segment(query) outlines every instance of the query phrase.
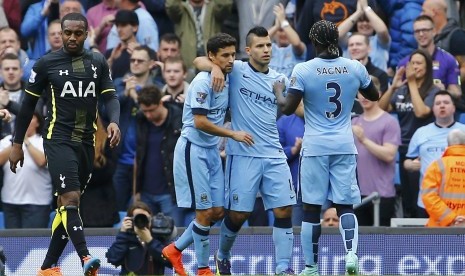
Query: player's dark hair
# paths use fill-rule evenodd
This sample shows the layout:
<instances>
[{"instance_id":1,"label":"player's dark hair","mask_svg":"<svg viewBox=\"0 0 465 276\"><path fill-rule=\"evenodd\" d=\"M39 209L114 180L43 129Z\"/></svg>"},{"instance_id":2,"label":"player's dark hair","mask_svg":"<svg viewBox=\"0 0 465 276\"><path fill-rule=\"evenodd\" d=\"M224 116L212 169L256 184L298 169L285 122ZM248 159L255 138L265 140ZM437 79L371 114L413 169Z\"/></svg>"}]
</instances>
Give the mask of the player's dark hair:
<instances>
[{"instance_id":1,"label":"player's dark hair","mask_svg":"<svg viewBox=\"0 0 465 276\"><path fill-rule=\"evenodd\" d=\"M207 52L211 52L213 54L217 54L219 50L219 49L224 48L231 46L236 46L237 42L235 38L228 34L224 33L218 33L209 39L207 43Z\"/></svg>"},{"instance_id":2,"label":"player's dark hair","mask_svg":"<svg viewBox=\"0 0 465 276\"><path fill-rule=\"evenodd\" d=\"M84 22L85 31L87 31L88 27L88 22L86 17L80 13L69 13L64 16L61 21L61 25L62 31L64 28L64 23L66 20L75 21L80 21Z\"/></svg>"},{"instance_id":3,"label":"player's dark hair","mask_svg":"<svg viewBox=\"0 0 465 276\"><path fill-rule=\"evenodd\" d=\"M156 52L152 49L146 45L141 45L136 47L135 47L133 51L146 51L147 55L149 56L150 60L152 60L156 61L157 59Z\"/></svg>"},{"instance_id":4,"label":"player's dark hair","mask_svg":"<svg viewBox=\"0 0 465 276\"><path fill-rule=\"evenodd\" d=\"M134 215L134 213L133 213L135 209L141 209L147 211L150 215L151 216L153 215L152 211L149 206L145 203L141 201L134 201L134 203L128 208L127 212L127 216L129 217L133 217Z\"/></svg>"},{"instance_id":5,"label":"player's dark hair","mask_svg":"<svg viewBox=\"0 0 465 276\"><path fill-rule=\"evenodd\" d=\"M433 82L433 75L432 58L430 54L424 50L420 49L415 49L411 54L409 60L416 54L422 55L424 57L425 61L426 71L424 76L422 85L419 88L419 93L422 99L424 100L428 94L429 90L433 87L434 83ZM409 92L408 97L410 97L410 93Z\"/></svg>"},{"instance_id":6,"label":"player's dark hair","mask_svg":"<svg viewBox=\"0 0 465 276\"><path fill-rule=\"evenodd\" d=\"M454 106L456 105L455 100L451 93L446 90L441 90L439 91L435 94L433 100L433 104L435 101L437 96L440 95L447 95L451 98L452 102L454 105Z\"/></svg>"},{"instance_id":7,"label":"player's dark hair","mask_svg":"<svg viewBox=\"0 0 465 276\"><path fill-rule=\"evenodd\" d=\"M173 56L175 57L168 57L164 62L165 65L168 63L178 63L182 64L183 71L186 72L187 72L187 66L186 66L182 57L178 56ZM165 67L164 65L164 70L166 67L166 65Z\"/></svg>"},{"instance_id":8,"label":"player's dark hair","mask_svg":"<svg viewBox=\"0 0 465 276\"><path fill-rule=\"evenodd\" d=\"M339 32L337 26L333 23L329 21L324 20L320 20L313 25L309 33L309 37L315 47L325 51L331 56L335 57L339 57L338 41L339 37Z\"/></svg>"},{"instance_id":9,"label":"player's dark hair","mask_svg":"<svg viewBox=\"0 0 465 276\"><path fill-rule=\"evenodd\" d=\"M182 42L181 44L181 39L176 34L172 33L164 33L160 38L160 42L163 41L164 41L171 44L172 43L178 43L179 48L181 48Z\"/></svg>"},{"instance_id":10,"label":"player's dark hair","mask_svg":"<svg viewBox=\"0 0 465 276\"><path fill-rule=\"evenodd\" d=\"M246 36L246 46L250 47L252 42L252 38L256 36L259 37L267 37L269 34L266 28L265 28L261 26L256 26L249 30L249 31Z\"/></svg>"},{"instance_id":11,"label":"player's dark hair","mask_svg":"<svg viewBox=\"0 0 465 276\"><path fill-rule=\"evenodd\" d=\"M154 104L158 105L159 104L162 97L162 93L159 88L154 85L148 85L146 86L145 86L141 89L139 94L138 99L139 104L143 104L147 106Z\"/></svg>"}]
</instances>

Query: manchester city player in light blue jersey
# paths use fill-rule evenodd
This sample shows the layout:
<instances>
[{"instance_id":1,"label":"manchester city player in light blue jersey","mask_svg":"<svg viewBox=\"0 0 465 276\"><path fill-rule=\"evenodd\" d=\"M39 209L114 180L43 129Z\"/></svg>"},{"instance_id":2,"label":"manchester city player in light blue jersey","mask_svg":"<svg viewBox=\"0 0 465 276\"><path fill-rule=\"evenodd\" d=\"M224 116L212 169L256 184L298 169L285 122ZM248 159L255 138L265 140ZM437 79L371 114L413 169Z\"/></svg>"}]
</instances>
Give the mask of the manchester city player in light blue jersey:
<instances>
[{"instance_id":1,"label":"manchester city player in light blue jersey","mask_svg":"<svg viewBox=\"0 0 465 276\"><path fill-rule=\"evenodd\" d=\"M226 197L225 208L229 210L221 226L219 251L215 257L218 275L231 275L230 258L230 252L238 232L253 210L257 192L260 191L266 209L273 209L275 218L273 230L273 239L275 246L276 267L275 272L279 275L294 275L289 265L293 249L292 208L296 201L290 170L287 164L285 154L279 141L279 136L276 123L277 115L277 107L276 98L273 92L273 82L286 77L269 68L272 44L266 28L256 27L249 31L246 38L246 52L249 57L249 62L235 61L233 70L230 75L229 89L232 129L250 132L254 138L254 146L250 147L245 144L229 140L226 149L227 156L225 177L226 181ZM207 58L197 58L193 63L201 70L219 71Z\"/></svg>"},{"instance_id":2,"label":"manchester city player in light blue jersey","mask_svg":"<svg viewBox=\"0 0 465 276\"><path fill-rule=\"evenodd\" d=\"M198 275L213 275L208 265L210 253L209 238L210 224L223 218L224 212L225 185L221 159L217 146L219 142L219 137L229 137L250 147L253 143L253 137L245 131L234 131L223 127L225 115L228 107L229 98L228 75L226 75L226 85L224 89L216 94L210 87L210 72L200 72L193 80L188 89L183 111L183 126L180 137L176 145L174 155L174 178L176 195L178 207L195 208L196 212L195 220L191 223L181 237L175 242L163 249L163 256L170 261L178 275L187 275L182 263L181 251L186 248L193 242L198 264ZM236 50L236 40L228 34L219 33L208 40L207 47L208 57L210 61L218 66L225 75L232 71Z\"/></svg>"},{"instance_id":3,"label":"manchester city player in light blue jersey","mask_svg":"<svg viewBox=\"0 0 465 276\"><path fill-rule=\"evenodd\" d=\"M321 232L320 217L321 207L326 200L332 201L336 208L340 221L339 227L346 251L346 273L350 275L358 275L358 258L356 254L358 241L358 223L353 211L353 204L361 202L360 192L356 180L356 149L352 132L350 113L359 88L364 97L372 101L378 100L378 92L372 83L369 75L364 66L359 62L339 57L338 44L338 30L336 25L328 21L321 20L313 25L309 36L316 50L317 58L297 65L294 69L290 80L291 84L286 97L283 96L284 86L282 82L275 83L274 88L281 111L285 114L290 114L295 111L303 97L305 120L305 130L301 153L301 174L300 183L302 195L304 213L301 231L302 247L306 266L300 275L318 275L317 259L318 255L318 242Z\"/></svg>"}]
</instances>

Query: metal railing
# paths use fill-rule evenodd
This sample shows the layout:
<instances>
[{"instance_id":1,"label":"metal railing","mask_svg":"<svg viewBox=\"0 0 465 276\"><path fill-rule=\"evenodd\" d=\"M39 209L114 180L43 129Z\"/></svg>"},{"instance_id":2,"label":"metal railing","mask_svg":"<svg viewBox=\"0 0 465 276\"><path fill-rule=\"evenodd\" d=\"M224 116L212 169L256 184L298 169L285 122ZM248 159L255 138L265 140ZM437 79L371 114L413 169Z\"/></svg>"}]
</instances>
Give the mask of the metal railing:
<instances>
[{"instance_id":1,"label":"metal railing","mask_svg":"<svg viewBox=\"0 0 465 276\"><path fill-rule=\"evenodd\" d=\"M373 204L373 219L374 225L372 226L379 227L380 225L380 196L378 192L374 192L362 199L361 203L353 205L354 210L355 210L370 203L371 201Z\"/></svg>"}]
</instances>

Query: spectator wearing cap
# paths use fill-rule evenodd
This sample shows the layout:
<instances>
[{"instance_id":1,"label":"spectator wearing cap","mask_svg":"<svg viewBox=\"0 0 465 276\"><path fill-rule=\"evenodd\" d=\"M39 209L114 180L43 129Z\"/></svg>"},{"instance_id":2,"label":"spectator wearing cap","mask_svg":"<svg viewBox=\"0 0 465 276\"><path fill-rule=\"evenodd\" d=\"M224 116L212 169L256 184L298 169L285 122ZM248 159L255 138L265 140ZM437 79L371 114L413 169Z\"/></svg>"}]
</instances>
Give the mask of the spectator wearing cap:
<instances>
[{"instance_id":1,"label":"spectator wearing cap","mask_svg":"<svg viewBox=\"0 0 465 276\"><path fill-rule=\"evenodd\" d=\"M154 20L148 11L143 8L139 5L139 0L120 0L114 2L119 10L123 10L134 11L137 15L139 22L144 22L139 27L136 37L137 42L141 45L146 45L155 51L158 51L159 45L159 38L158 27ZM111 29L107 39L107 50L109 49L116 48L120 41L116 25L111 28Z\"/></svg>"},{"instance_id":2,"label":"spectator wearing cap","mask_svg":"<svg viewBox=\"0 0 465 276\"><path fill-rule=\"evenodd\" d=\"M113 79L120 78L124 76L129 71L130 65L130 56L134 49L140 45L137 41L136 37L139 27L139 22L137 14L133 11L129 10L119 10L115 16L114 24L115 24L120 42L114 48L107 50L105 56L107 57L108 63L111 69Z\"/></svg>"}]
</instances>

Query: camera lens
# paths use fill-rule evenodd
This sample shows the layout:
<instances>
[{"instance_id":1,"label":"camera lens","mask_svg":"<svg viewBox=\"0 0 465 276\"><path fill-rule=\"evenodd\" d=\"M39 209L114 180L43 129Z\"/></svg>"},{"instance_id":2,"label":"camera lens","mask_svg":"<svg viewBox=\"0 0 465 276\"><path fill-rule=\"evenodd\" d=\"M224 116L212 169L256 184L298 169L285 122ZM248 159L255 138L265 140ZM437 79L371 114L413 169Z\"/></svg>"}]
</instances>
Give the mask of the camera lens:
<instances>
[{"instance_id":1,"label":"camera lens","mask_svg":"<svg viewBox=\"0 0 465 276\"><path fill-rule=\"evenodd\" d=\"M134 222L134 226L135 226L140 229L147 228L148 228L149 224L149 220L146 215L142 214L138 214L136 215L135 215L133 220Z\"/></svg>"}]
</instances>

